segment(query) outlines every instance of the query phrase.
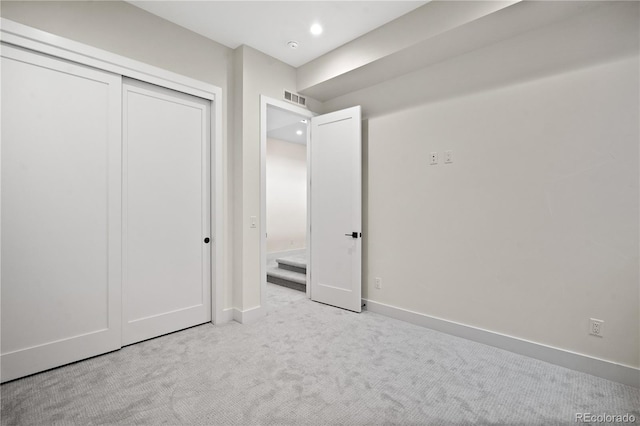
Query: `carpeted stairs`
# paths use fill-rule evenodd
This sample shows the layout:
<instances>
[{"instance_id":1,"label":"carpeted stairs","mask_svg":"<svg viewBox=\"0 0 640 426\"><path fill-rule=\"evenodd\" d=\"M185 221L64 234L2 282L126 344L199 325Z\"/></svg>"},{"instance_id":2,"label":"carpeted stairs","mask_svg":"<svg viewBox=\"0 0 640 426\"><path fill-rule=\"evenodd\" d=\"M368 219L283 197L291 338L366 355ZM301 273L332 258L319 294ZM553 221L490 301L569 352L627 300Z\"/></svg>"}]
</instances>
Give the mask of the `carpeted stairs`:
<instances>
[{"instance_id":1,"label":"carpeted stairs","mask_svg":"<svg viewBox=\"0 0 640 426\"><path fill-rule=\"evenodd\" d=\"M267 265L267 282L279 285L301 291L306 291L306 286L307 278L306 274L307 268L307 261L306 252L300 251L296 253L288 253L281 257L272 258Z\"/></svg>"}]
</instances>

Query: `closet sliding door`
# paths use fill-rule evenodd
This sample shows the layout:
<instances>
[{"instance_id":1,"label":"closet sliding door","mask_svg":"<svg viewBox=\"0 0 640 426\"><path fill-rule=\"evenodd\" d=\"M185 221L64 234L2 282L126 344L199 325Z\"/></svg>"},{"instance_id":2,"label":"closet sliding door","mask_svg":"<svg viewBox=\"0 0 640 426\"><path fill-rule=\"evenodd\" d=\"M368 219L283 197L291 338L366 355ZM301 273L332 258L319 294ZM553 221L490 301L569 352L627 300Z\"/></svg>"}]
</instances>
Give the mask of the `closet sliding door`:
<instances>
[{"instance_id":1,"label":"closet sliding door","mask_svg":"<svg viewBox=\"0 0 640 426\"><path fill-rule=\"evenodd\" d=\"M121 76L8 46L2 44L1 179L1 380L5 381L117 349L121 347Z\"/></svg>"},{"instance_id":2,"label":"closet sliding door","mask_svg":"<svg viewBox=\"0 0 640 426\"><path fill-rule=\"evenodd\" d=\"M211 321L210 164L210 101L126 78L123 87L123 262L123 345L129 344Z\"/></svg>"}]
</instances>

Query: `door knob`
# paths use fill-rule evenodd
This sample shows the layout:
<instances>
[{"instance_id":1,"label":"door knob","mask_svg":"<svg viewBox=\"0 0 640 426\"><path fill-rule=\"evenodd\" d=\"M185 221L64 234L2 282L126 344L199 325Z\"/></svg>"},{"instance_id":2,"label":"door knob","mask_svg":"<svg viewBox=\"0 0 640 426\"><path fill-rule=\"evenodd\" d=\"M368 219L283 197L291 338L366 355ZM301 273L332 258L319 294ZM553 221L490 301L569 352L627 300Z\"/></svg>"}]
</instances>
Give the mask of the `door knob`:
<instances>
[{"instance_id":1,"label":"door knob","mask_svg":"<svg viewBox=\"0 0 640 426\"><path fill-rule=\"evenodd\" d=\"M358 233L356 232L351 232L353 233L345 234L345 236L349 236L353 238L358 238Z\"/></svg>"},{"instance_id":2,"label":"door knob","mask_svg":"<svg viewBox=\"0 0 640 426\"><path fill-rule=\"evenodd\" d=\"M204 243L207 244L209 243L210 239L211 238L207 237L204 239Z\"/></svg>"}]
</instances>

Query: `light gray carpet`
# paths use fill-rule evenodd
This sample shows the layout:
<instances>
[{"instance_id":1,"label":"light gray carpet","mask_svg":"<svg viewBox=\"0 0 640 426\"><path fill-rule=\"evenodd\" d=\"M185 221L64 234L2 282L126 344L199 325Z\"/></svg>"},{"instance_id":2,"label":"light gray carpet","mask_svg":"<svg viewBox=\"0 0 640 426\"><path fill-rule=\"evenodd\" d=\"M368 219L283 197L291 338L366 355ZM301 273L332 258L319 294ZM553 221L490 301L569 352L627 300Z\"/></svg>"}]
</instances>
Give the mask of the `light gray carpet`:
<instances>
[{"instance_id":1,"label":"light gray carpet","mask_svg":"<svg viewBox=\"0 0 640 426\"><path fill-rule=\"evenodd\" d=\"M334 424L366 425L387 424L575 424L575 412L618 414L633 413L640 420L640 390L370 313L356 314L309 301L302 293L269 284L269 316L252 325L229 324L220 326L204 325L128 347L116 352L5 384L1 388L1 424L185 424L242 425L265 424L315 425Z\"/></svg>"},{"instance_id":2,"label":"light gray carpet","mask_svg":"<svg viewBox=\"0 0 640 426\"><path fill-rule=\"evenodd\" d=\"M281 260L290 265L295 266L306 269L307 259L306 251L301 251L303 252L292 255L281 257L276 258L276 260Z\"/></svg>"}]
</instances>

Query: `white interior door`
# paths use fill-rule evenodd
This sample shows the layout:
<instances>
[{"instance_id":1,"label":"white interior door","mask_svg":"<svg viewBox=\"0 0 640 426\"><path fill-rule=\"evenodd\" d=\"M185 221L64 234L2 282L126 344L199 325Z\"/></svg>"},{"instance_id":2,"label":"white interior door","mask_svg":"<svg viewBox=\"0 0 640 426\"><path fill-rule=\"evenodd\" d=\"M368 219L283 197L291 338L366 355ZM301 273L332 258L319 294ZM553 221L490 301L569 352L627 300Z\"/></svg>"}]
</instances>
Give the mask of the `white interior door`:
<instances>
[{"instance_id":1,"label":"white interior door","mask_svg":"<svg viewBox=\"0 0 640 426\"><path fill-rule=\"evenodd\" d=\"M121 338L121 203L121 114L121 77L61 60L8 46L2 44L1 186L1 380L6 381L120 348Z\"/></svg>"},{"instance_id":2,"label":"white interior door","mask_svg":"<svg viewBox=\"0 0 640 426\"><path fill-rule=\"evenodd\" d=\"M123 189L123 269L123 345L129 344L210 321L211 317L211 292L210 191L209 186L210 178L210 102L196 97L132 80L126 80L123 86Z\"/></svg>"},{"instance_id":3,"label":"white interior door","mask_svg":"<svg viewBox=\"0 0 640 426\"><path fill-rule=\"evenodd\" d=\"M311 118L310 168L311 178L310 192L311 226L310 244L311 250L310 276L312 300L328 304L357 312L361 311L361 137L361 110L359 106Z\"/></svg>"}]
</instances>

